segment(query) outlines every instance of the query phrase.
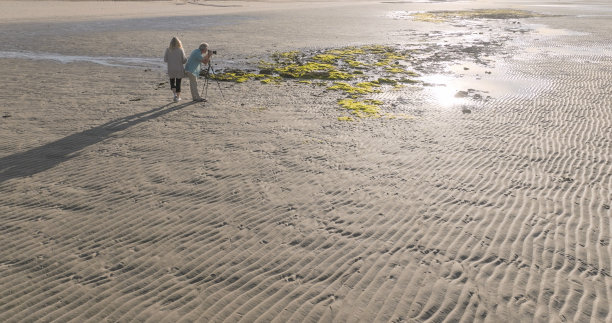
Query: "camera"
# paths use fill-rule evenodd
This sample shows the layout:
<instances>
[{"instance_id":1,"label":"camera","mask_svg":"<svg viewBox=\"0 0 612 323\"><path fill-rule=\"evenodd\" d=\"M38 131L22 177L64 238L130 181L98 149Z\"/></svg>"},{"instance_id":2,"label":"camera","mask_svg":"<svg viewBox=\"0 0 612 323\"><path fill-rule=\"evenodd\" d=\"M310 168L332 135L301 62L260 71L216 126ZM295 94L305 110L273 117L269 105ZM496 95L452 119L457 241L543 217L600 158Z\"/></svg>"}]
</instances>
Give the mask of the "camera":
<instances>
[{"instance_id":1,"label":"camera","mask_svg":"<svg viewBox=\"0 0 612 323\"><path fill-rule=\"evenodd\" d=\"M216 56L217 52L216 50L212 50L212 52L211 50L212 54L215 54Z\"/></svg>"}]
</instances>

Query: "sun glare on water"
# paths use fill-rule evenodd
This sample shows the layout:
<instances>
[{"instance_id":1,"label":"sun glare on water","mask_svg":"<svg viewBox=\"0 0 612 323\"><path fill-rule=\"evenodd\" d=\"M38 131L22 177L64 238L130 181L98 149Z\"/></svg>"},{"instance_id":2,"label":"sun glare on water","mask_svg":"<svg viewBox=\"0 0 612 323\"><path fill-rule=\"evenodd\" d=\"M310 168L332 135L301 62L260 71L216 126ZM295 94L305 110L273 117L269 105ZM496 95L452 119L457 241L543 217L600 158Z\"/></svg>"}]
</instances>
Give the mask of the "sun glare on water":
<instances>
[{"instance_id":1,"label":"sun glare on water","mask_svg":"<svg viewBox=\"0 0 612 323\"><path fill-rule=\"evenodd\" d=\"M461 90L456 83L457 79L448 75L437 74L424 76L420 79L426 84L425 90L428 95L435 104L445 108L457 106L467 103L467 99L459 94Z\"/></svg>"}]
</instances>

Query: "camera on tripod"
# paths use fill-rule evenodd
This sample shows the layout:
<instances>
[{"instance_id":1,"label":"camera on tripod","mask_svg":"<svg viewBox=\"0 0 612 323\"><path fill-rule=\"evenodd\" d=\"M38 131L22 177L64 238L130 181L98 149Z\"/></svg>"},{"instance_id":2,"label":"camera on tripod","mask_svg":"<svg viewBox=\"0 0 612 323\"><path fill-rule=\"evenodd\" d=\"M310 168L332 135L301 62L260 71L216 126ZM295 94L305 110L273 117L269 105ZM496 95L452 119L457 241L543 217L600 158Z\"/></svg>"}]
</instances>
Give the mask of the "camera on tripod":
<instances>
[{"instance_id":1,"label":"camera on tripod","mask_svg":"<svg viewBox=\"0 0 612 323\"><path fill-rule=\"evenodd\" d=\"M212 59L208 59L208 65L207 70L204 74L206 81L205 80L205 85L202 90L202 93L204 97L204 99L206 99L208 90L209 80L209 79L213 79L216 81L222 96L225 99L221 86L218 79L216 78L215 77L216 73L211 63ZM217 54L217 50L208 50L209 54Z\"/></svg>"}]
</instances>

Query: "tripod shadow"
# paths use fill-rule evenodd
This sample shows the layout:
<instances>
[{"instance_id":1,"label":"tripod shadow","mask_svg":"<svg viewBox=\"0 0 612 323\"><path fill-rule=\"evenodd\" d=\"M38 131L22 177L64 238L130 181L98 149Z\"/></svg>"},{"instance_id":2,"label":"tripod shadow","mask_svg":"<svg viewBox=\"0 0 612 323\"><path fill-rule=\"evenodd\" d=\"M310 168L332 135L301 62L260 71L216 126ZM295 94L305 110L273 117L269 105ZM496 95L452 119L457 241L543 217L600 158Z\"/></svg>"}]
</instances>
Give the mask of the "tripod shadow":
<instances>
[{"instance_id":1,"label":"tripod shadow","mask_svg":"<svg viewBox=\"0 0 612 323\"><path fill-rule=\"evenodd\" d=\"M167 104L149 111L136 114L113 120L91 129L76 133L55 141L27 151L0 158L0 184L11 179L22 177L27 177L45 171L54 167L79 155L79 151L87 147L107 139L113 133L124 130L140 123L157 118L164 115L184 108L195 103L193 102L188 102L165 109L172 104Z\"/></svg>"}]
</instances>

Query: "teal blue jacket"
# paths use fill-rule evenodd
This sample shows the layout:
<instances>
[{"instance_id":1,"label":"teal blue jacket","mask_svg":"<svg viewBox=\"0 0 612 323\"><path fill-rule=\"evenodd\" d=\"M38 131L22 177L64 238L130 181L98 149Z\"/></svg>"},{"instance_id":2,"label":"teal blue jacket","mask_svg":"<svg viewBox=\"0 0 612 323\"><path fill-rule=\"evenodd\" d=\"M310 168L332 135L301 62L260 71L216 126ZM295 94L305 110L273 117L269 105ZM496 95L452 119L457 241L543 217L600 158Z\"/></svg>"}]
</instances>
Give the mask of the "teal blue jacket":
<instances>
[{"instance_id":1,"label":"teal blue jacket","mask_svg":"<svg viewBox=\"0 0 612 323\"><path fill-rule=\"evenodd\" d=\"M191 52L191 53L189 57L185 66L185 72L189 72L195 76L198 76L200 72L200 66L203 59L202 53L200 49L196 49Z\"/></svg>"}]
</instances>

